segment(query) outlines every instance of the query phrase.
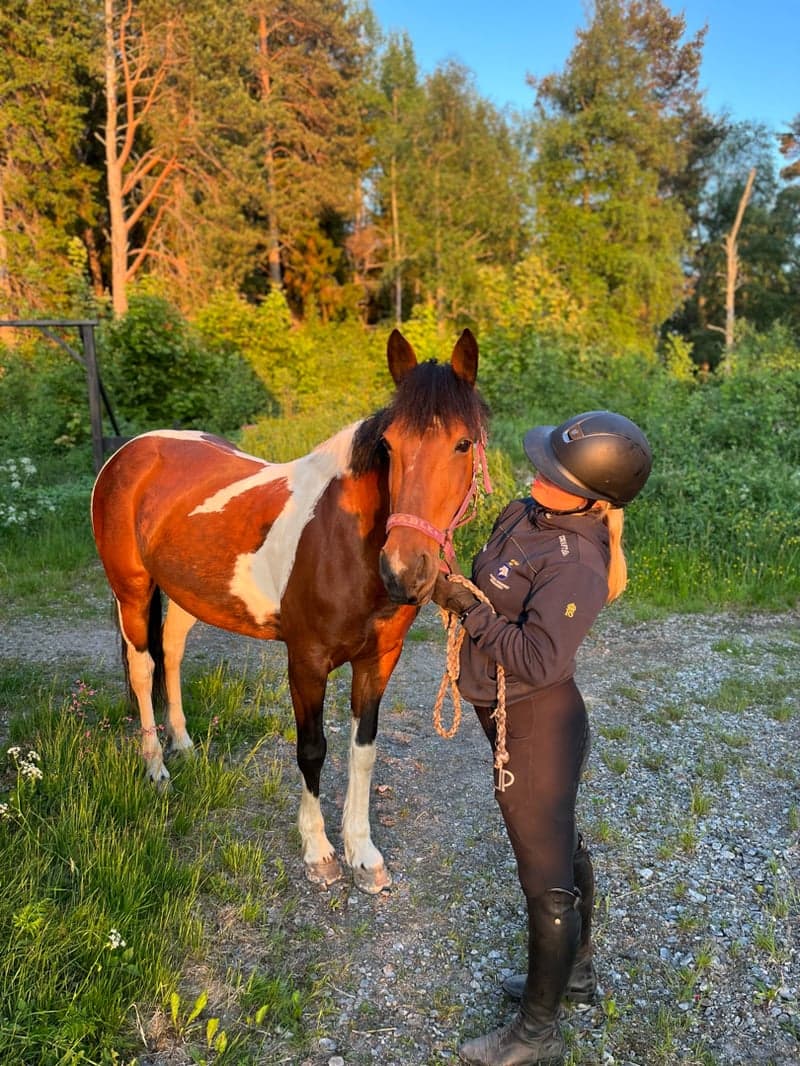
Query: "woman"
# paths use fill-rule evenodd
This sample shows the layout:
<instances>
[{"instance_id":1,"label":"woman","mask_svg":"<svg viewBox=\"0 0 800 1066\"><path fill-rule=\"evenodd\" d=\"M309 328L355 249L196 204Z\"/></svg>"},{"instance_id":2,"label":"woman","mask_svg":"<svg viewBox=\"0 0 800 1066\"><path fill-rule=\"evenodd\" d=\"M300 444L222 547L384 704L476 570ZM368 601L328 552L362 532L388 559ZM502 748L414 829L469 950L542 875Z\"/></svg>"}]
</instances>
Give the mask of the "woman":
<instances>
[{"instance_id":1,"label":"woman","mask_svg":"<svg viewBox=\"0 0 800 1066\"><path fill-rule=\"evenodd\" d=\"M495 792L516 858L528 912L528 974L506 981L505 989L522 1000L519 1013L510 1025L464 1044L458 1051L463 1062L485 1066L559 1066L566 1050L557 1020L562 998L592 1003L596 989L590 933L594 888L592 864L575 826L577 788L589 749L589 727L584 703L573 678L576 652L604 604L617 598L626 586L627 568L622 548L623 508L638 494L649 476L652 458L646 437L631 420L610 411L593 411L572 417L559 426L537 426L524 435L524 450L536 470L529 499L512 501L499 516L488 542L474 560L472 581L492 603L483 603L465 587L440 575L432 598L459 616L467 635L461 648L459 692L472 703L494 748L496 740L497 663L506 672L506 764L495 772Z\"/></svg>"}]
</instances>

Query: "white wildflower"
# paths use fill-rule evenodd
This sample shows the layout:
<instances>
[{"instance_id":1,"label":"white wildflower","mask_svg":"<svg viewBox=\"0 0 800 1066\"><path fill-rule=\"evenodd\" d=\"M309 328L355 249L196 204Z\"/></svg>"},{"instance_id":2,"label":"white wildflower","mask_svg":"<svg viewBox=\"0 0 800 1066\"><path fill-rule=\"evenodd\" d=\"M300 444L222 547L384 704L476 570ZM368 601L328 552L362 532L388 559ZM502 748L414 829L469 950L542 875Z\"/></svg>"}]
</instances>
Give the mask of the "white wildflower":
<instances>
[{"instance_id":1,"label":"white wildflower","mask_svg":"<svg viewBox=\"0 0 800 1066\"><path fill-rule=\"evenodd\" d=\"M36 751L31 749L27 754L27 759L30 761L40 761L41 757Z\"/></svg>"},{"instance_id":2,"label":"white wildflower","mask_svg":"<svg viewBox=\"0 0 800 1066\"><path fill-rule=\"evenodd\" d=\"M11 816L10 808L8 803L2 802L4 803L0 803L0 820L9 820Z\"/></svg>"},{"instance_id":3,"label":"white wildflower","mask_svg":"<svg viewBox=\"0 0 800 1066\"><path fill-rule=\"evenodd\" d=\"M43 776L41 769L34 763L24 759L19 760L19 770L22 776L29 780L40 780Z\"/></svg>"},{"instance_id":4,"label":"white wildflower","mask_svg":"<svg viewBox=\"0 0 800 1066\"><path fill-rule=\"evenodd\" d=\"M108 940L106 945L110 950L114 950L126 947L126 942L117 929L113 928L109 931Z\"/></svg>"},{"instance_id":5,"label":"white wildflower","mask_svg":"<svg viewBox=\"0 0 800 1066\"><path fill-rule=\"evenodd\" d=\"M20 748L17 746L13 746L7 750L7 755L16 760L20 753Z\"/></svg>"}]
</instances>

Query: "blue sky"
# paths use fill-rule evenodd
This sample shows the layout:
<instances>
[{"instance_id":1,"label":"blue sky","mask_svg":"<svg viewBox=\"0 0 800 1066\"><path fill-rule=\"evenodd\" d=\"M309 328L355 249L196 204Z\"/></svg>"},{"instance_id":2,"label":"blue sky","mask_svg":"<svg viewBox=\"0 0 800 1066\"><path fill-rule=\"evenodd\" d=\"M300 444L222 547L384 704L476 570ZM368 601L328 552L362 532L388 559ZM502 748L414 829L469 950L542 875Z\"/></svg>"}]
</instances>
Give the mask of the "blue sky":
<instances>
[{"instance_id":1,"label":"blue sky","mask_svg":"<svg viewBox=\"0 0 800 1066\"><path fill-rule=\"evenodd\" d=\"M455 57L473 72L479 92L499 106L529 107L534 94L526 84L526 73L540 76L562 70L575 42L576 29L587 24L584 0L479 0L369 0L383 31L407 30L422 72L429 73L443 60ZM800 0L686 0L683 4L666 2L671 11L684 13L690 35L708 24L701 78L707 107L716 114L726 109L735 120L759 120L778 130L800 113Z\"/></svg>"}]
</instances>

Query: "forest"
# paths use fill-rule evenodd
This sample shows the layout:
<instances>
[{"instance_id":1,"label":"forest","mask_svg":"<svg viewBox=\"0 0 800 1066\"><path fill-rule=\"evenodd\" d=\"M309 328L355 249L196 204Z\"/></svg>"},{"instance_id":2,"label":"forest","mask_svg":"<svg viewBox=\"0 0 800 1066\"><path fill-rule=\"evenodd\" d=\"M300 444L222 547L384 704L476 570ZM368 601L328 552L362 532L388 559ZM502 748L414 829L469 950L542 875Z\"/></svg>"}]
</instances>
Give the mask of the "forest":
<instances>
[{"instance_id":1,"label":"forest","mask_svg":"<svg viewBox=\"0 0 800 1066\"><path fill-rule=\"evenodd\" d=\"M523 114L501 113L477 92L470 69L451 61L422 76L409 37L383 33L367 3L338 0L111 0L6 0L0 20L0 312L3 318L124 313L135 288L146 280L183 313L193 316L221 291L258 305L269 293L283 293L295 321L402 322L418 308L432 308L437 322L485 328L528 325L612 352L651 349L673 335L688 342L696 362L714 367L732 338L726 335L727 245L751 170L755 175L734 247L736 316L761 332L779 321L800 332L800 113L786 130L771 130L706 110L700 77L705 30L687 38L684 18L659 0L596 0L561 71L531 81L531 108Z\"/></svg>"}]
</instances>

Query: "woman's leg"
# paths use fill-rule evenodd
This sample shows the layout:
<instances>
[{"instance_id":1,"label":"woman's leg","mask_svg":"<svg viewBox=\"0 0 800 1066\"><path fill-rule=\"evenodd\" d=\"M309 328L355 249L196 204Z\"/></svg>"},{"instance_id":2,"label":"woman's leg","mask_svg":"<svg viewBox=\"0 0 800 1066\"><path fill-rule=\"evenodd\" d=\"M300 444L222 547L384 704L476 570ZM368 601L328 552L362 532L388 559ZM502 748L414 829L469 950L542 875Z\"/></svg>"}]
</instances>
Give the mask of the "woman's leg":
<instances>
[{"instance_id":1,"label":"woman's leg","mask_svg":"<svg viewBox=\"0 0 800 1066\"><path fill-rule=\"evenodd\" d=\"M509 759L503 779L504 789L495 792L517 860L520 883L527 898L534 898L549 889L560 888L571 891L575 886L573 866L577 837L575 807L579 782L589 745L589 726L583 699L574 682L569 681L537 694L534 698L516 703L507 710L506 743Z\"/></svg>"},{"instance_id":2,"label":"woman's leg","mask_svg":"<svg viewBox=\"0 0 800 1066\"><path fill-rule=\"evenodd\" d=\"M576 892L573 865L576 838L575 807L578 784L588 746L588 724L583 699L572 681L514 705L507 711L506 746L510 759L496 781L496 795L517 861L519 878L528 904L529 962L519 1015L510 1025L465 1044L459 1051L463 1061L480 1066L505 1066L509 1064L558 1064L563 1062L564 1046L558 1025L559 1008L576 957L581 933L580 893Z\"/></svg>"}]
</instances>

